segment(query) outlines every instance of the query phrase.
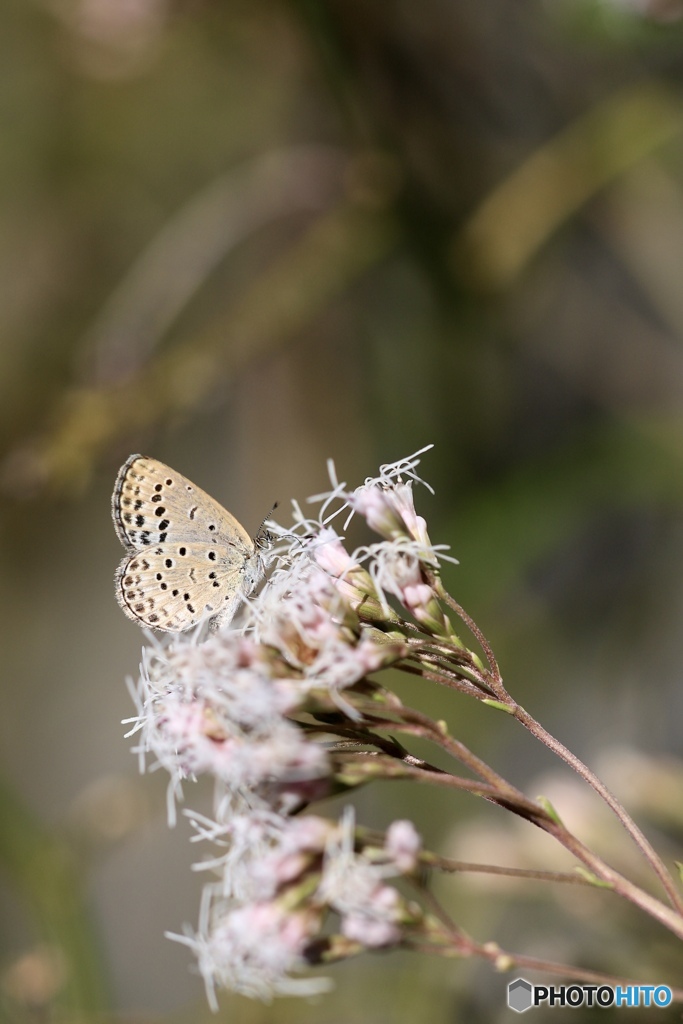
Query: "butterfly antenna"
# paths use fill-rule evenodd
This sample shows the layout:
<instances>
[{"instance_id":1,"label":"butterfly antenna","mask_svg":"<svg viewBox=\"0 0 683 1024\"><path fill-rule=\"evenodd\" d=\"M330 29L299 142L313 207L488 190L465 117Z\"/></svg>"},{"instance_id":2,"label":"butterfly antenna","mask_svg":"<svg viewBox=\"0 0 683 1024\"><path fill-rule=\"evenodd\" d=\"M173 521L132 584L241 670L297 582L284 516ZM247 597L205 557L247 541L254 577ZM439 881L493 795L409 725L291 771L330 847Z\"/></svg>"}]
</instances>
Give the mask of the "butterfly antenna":
<instances>
[{"instance_id":1,"label":"butterfly antenna","mask_svg":"<svg viewBox=\"0 0 683 1024\"><path fill-rule=\"evenodd\" d=\"M276 501L269 512L264 518L256 534L255 543L260 547L267 547L272 541L272 536L268 531L264 529L266 523L280 503Z\"/></svg>"}]
</instances>

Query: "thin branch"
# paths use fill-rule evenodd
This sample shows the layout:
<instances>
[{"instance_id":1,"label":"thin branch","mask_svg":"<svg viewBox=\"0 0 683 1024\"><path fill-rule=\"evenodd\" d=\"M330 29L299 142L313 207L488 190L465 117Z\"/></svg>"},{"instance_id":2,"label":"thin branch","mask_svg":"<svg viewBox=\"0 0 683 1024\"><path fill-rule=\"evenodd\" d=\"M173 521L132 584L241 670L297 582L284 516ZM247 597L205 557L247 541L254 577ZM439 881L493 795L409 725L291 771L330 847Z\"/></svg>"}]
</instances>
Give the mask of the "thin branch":
<instances>
[{"instance_id":1,"label":"thin branch","mask_svg":"<svg viewBox=\"0 0 683 1024\"><path fill-rule=\"evenodd\" d=\"M507 809L531 822L553 837L602 882L614 889L616 893L635 905L683 940L683 916L631 882L590 850L576 837L538 805L526 799L522 794L516 795L516 791L506 783L503 791L494 783L481 783L444 773L431 773L405 763L396 764L390 763L372 766L386 771L385 778L412 777L419 781L469 792Z\"/></svg>"},{"instance_id":2,"label":"thin branch","mask_svg":"<svg viewBox=\"0 0 683 1024\"><path fill-rule=\"evenodd\" d=\"M515 718L537 738L562 759L581 777L588 783L610 808L639 848L661 882L673 907L683 915L683 900L674 881L663 862L641 830L607 787L583 762L542 726L521 706L515 704L512 710Z\"/></svg>"},{"instance_id":3,"label":"thin branch","mask_svg":"<svg viewBox=\"0 0 683 1024\"><path fill-rule=\"evenodd\" d=\"M449 873L479 873L514 878L522 878L530 880L578 885L594 889L595 885L587 878L576 872L560 872L500 866L454 860L431 853L425 851L419 859L427 866Z\"/></svg>"},{"instance_id":4,"label":"thin branch","mask_svg":"<svg viewBox=\"0 0 683 1024\"><path fill-rule=\"evenodd\" d=\"M476 685L460 678L429 671L405 661L395 663L392 667L400 671L419 676L427 680L457 691L462 693L467 696L474 697L481 700L481 692ZM492 696L497 697L496 694L491 693Z\"/></svg>"},{"instance_id":5,"label":"thin branch","mask_svg":"<svg viewBox=\"0 0 683 1024\"><path fill-rule=\"evenodd\" d=\"M470 939L464 939L462 934L458 929L450 938L450 951L448 947L449 935L444 935L445 950L439 943L431 943L424 947L431 952L461 956L476 956L489 961L499 970L509 970L513 968L522 968L556 975L588 984L607 985L615 987L619 984L623 987L643 984L642 979L627 978L603 973L503 950L497 944L492 942L483 944L477 943ZM669 987L674 1001L683 1003L683 989ZM418 944L414 944L414 948L421 948Z\"/></svg>"},{"instance_id":6,"label":"thin branch","mask_svg":"<svg viewBox=\"0 0 683 1024\"><path fill-rule=\"evenodd\" d=\"M491 682L495 690L495 684L501 682L502 679L498 665L491 646L484 634L469 615L452 597L445 589L439 577L434 575L431 581L437 594L458 616L465 624L479 643L486 657L492 677Z\"/></svg>"}]
</instances>

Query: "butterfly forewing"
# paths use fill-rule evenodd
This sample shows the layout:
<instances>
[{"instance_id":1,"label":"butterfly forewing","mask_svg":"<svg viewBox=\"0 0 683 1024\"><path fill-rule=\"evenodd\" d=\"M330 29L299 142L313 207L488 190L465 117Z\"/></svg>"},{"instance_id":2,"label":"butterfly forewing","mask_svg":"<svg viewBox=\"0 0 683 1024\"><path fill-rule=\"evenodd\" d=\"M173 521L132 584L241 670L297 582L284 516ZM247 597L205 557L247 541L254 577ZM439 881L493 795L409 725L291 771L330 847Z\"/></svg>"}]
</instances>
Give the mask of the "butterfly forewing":
<instances>
[{"instance_id":1,"label":"butterfly forewing","mask_svg":"<svg viewBox=\"0 0 683 1024\"><path fill-rule=\"evenodd\" d=\"M113 514L116 530L123 544L137 548L163 543L176 537L220 542L250 551L254 548L250 537L236 519L214 499L181 474L156 460L136 455L130 457L119 472L113 495Z\"/></svg>"},{"instance_id":2,"label":"butterfly forewing","mask_svg":"<svg viewBox=\"0 0 683 1024\"><path fill-rule=\"evenodd\" d=\"M261 563L252 541L239 522L217 502L185 477L156 460L137 455L129 458L119 472L112 500L112 511L117 534L129 551L119 567L115 579L117 599L129 617L153 628L176 632L189 628L207 616L225 622L231 617L241 596L250 592L261 576Z\"/></svg>"}]
</instances>

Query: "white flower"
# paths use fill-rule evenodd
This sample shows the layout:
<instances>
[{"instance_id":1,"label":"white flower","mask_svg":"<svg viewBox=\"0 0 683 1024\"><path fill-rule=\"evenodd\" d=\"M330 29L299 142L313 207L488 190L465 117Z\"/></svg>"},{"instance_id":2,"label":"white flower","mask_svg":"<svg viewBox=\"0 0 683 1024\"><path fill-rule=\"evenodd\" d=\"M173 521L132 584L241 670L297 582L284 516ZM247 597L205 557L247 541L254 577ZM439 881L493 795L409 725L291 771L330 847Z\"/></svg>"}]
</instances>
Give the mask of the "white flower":
<instances>
[{"instance_id":1,"label":"white flower","mask_svg":"<svg viewBox=\"0 0 683 1024\"><path fill-rule=\"evenodd\" d=\"M225 897L232 897L240 901L261 900L268 898L275 892L270 880L264 880L257 867L262 860L269 858L288 827L288 820L266 808L258 807L230 815L226 822L216 822L190 811L186 814L197 831L193 841L208 840L225 849L225 853L202 861L195 865L195 870L211 870L221 875L220 892Z\"/></svg>"},{"instance_id":2,"label":"white flower","mask_svg":"<svg viewBox=\"0 0 683 1024\"><path fill-rule=\"evenodd\" d=\"M434 444L429 444L411 455L392 463L381 465L378 478L366 478L364 486L378 485L383 486L390 486L397 481L407 477L411 480L421 483L432 493L434 493L430 485L419 477L415 471L420 462L419 456L430 450Z\"/></svg>"},{"instance_id":3,"label":"white flower","mask_svg":"<svg viewBox=\"0 0 683 1024\"><path fill-rule=\"evenodd\" d=\"M139 691L139 713L135 726L142 732L141 748L154 754L158 763L167 769L175 782L207 773L235 789L255 788L264 783L299 781L324 777L329 771L326 751L319 745L308 741L300 728L283 716L283 711L292 706L292 692L273 681L264 671L265 660L256 656L252 647L239 638L222 635L197 645L181 640L161 653L149 651L142 670Z\"/></svg>"},{"instance_id":4,"label":"white flower","mask_svg":"<svg viewBox=\"0 0 683 1024\"><path fill-rule=\"evenodd\" d=\"M318 565L332 577L343 577L353 570L359 567L353 558L346 550L341 539L335 530L330 527L323 527L309 542L307 547Z\"/></svg>"},{"instance_id":5,"label":"white flower","mask_svg":"<svg viewBox=\"0 0 683 1024\"><path fill-rule=\"evenodd\" d=\"M341 933L347 938L360 943L367 948L375 948L398 944L401 939L402 933L399 923L401 915L401 900L396 888L383 884L376 884L372 890L367 891L363 906L347 908L342 919Z\"/></svg>"},{"instance_id":6,"label":"white flower","mask_svg":"<svg viewBox=\"0 0 683 1024\"><path fill-rule=\"evenodd\" d=\"M397 873L394 866L376 864L362 854L354 853L354 815L352 808L347 808L337 831L327 843L322 877L316 897L326 903L342 916L342 934L370 948L397 944L402 936L401 922L404 916L404 904L397 890L384 882L385 875Z\"/></svg>"},{"instance_id":7,"label":"white flower","mask_svg":"<svg viewBox=\"0 0 683 1024\"><path fill-rule=\"evenodd\" d=\"M253 863L252 875L259 885L259 891L270 898L274 896L280 886L292 883L314 866L323 853L335 825L327 819L311 815L288 820L270 851Z\"/></svg>"},{"instance_id":8,"label":"white flower","mask_svg":"<svg viewBox=\"0 0 683 1024\"><path fill-rule=\"evenodd\" d=\"M318 519L304 519L297 505L298 519L295 529L308 540L290 533L289 557L307 544L315 551L314 557L332 575L344 579L349 578L353 584L354 564L360 561L356 553L348 555L329 529L329 523L344 511L351 510L347 520L356 512L362 514L370 526L388 540L406 542L419 561L437 569L441 558L457 564L457 559L445 554L448 545L433 545L429 539L425 519L416 513L412 488L414 482L421 483L433 494L432 488L416 474L416 469L420 461L419 456L433 446L429 445L412 455L394 463L381 466L379 476L367 479L362 485L350 491L337 480L334 464L329 461L328 466L332 490L312 497L308 501L321 503ZM330 553L324 553L327 545L331 548Z\"/></svg>"},{"instance_id":9,"label":"white flower","mask_svg":"<svg viewBox=\"0 0 683 1024\"><path fill-rule=\"evenodd\" d=\"M278 599L260 627L259 635L262 642L275 648L289 664L298 670L302 687L320 689L334 693L357 682L368 674L398 658L405 652L402 644L379 644L362 635L357 617L327 575L303 553L300 558L305 564L298 564L293 574L291 588L278 594Z\"/></svg>"},{"instance_id":10,"label":"white flower","mask_svg":"<svg viewBox=\"0 0 683 1024\"><path fill-rule=\"evenodd\" d=\"M324 570L331 578L335 587L350 607L361 619L374 621L383 620L398 621L398 617L382 598L370 574L361 564L355 555L350 555L343 546L342 540L331 527L324 527L308 541L307 548L318 566ZM360 553L367 554L367 549L363 548Z\"/></svg>"},{"instance_id":11,"label":"white flower","mask_svg":"<svg viewBox=\"0 0 683 1024\"><path fill-rule=\"evenodd\" d=\"M306 967L304 953L307 946L319 933L320 915L312 910L288 911L274 902L251 903L231 910L224 901L205 904L197 934L190 936L168 935L189 946L197 957L200 972L203 976L211 1009L217 1010L216 988L223 988L267 1001L277 994L310 995L329 990L331 982L326 978L294 978L290 974Z\"/></svg>"},{"instance_id":12,"label":"white flower","mask_svg":"<svg viewBox=\"0 0 683 1024\"><path fill-rule=\"evenodd\" d=\"M373 483L356 489L348 498L349 505L364 517L373 530L390 540L406 537L418 542L425 549L430 549L431 545L426 528L426 521L416 513L412 492L412 483L394 482L388 485Z\"/></svg>"},{"instance_id":13,"label":"white flower","mask_svg":"<svg viewBox=\"0 0 683 1024\"><path fill-rule=\"evenodd\" d=\"M413 823L407 820L397 820L390 825L386 833L384 848L391 861L396 867L397 871L401 874L409 874L415 871L418 864L418 859L422 846L422 841Z\"/></svg>"}]
</instances>

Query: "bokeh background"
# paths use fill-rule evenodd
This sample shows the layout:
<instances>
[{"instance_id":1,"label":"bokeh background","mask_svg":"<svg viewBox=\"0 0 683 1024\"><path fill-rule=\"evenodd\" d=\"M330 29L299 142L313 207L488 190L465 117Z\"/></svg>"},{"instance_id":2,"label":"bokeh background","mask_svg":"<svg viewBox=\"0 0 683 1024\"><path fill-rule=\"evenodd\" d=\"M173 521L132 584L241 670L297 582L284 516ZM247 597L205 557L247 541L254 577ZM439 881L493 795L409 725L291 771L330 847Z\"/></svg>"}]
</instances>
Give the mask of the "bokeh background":
<instances>
[{"instance_id":1,"label":"bokeh background","mask_svg":"<svg viewBox=\"0 0 683 1024\"><path fill-rule=\"evenodd\" d=\"M185 822L168 831L162 773L140 776L120 722L133 712L124 677L135 673L143 636L115 605L111 580L121 552L108 515L115 470L131 451L142 451L173 465L226 504L252 532L272 506L325 489L328 457L350 484L433 441L421 467L437 495L417 494L434 540L449 543L462 564L446 571L449 588L488 634L513 694L607 779L668 860L683 858L681 723L683 709L683 5L676 0L427 0L231 0L5 0L0 13L0 385L3 677L0 699L0 1014L9 1021L201 1021L210 1017L187 951L162 936L196 921L200 884ZM681 983L683 959L667 936L605 895L464 877L433 882L454 917L482 941L615 973ZM315 1004L283 1000L270 1008L227 997L220 1017L234 1021L486 1021L507 1019L504 978L478 965L391 954L335 967L336 993ZM504 716L424 686L408 694L532 796L541 791L613 863L649 884L623 835L551 756ZM394 784L358 796L359 814L370 825L413 816L427 843L448 856L522 866L570 868L542 838L488 805ZM187 794L190 807L207 808L209 795L200 785Z\"/></svg>"}]
</instances>

